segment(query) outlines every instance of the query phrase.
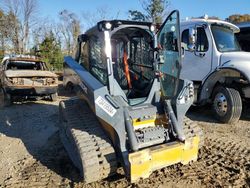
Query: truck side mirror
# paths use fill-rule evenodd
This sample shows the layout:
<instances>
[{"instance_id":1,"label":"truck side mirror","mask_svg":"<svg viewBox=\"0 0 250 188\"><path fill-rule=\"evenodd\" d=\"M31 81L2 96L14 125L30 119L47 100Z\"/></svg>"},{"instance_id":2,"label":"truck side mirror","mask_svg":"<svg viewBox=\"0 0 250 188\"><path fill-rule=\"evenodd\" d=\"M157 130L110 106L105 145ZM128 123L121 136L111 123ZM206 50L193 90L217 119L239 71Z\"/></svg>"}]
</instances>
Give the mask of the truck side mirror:
<instances>
[{"instance_id":1,"label":"truck side mirror","mask_svg":"<svg viewBox=\"0 0 250 188\"><path fill-rule=\"evenodd\" d=\"M188 50L192 52L195 51L196 43L196 28L195 30L192 26L190 29L189 27L189 41Z\"/></svg>"}]
</instances>

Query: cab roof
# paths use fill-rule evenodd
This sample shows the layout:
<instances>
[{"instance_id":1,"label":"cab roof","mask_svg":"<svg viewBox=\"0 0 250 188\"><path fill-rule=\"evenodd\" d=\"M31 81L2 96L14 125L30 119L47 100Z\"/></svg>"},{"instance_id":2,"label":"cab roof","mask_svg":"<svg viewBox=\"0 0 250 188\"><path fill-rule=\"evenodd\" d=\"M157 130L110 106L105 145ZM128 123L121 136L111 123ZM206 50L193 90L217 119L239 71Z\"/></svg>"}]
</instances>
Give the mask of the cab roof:
<instances>
[{"instance_id":1,"label":"cab roof","mask_svg":"<svg viewBox=\"0 0 250 188\"><path fill-rule=\"evenodd\" d=\"M39 58L35 56L23 55L7 55L3 58L2 62L7 61L5 60L16 61L20 61L35 62L41 62L43 61Z\"/></svg>"},{"instance_id":2,"label":"cab roof","mask_svg":"<svg viewBox=\"0 0 250 188\"><path fill-rule=\"evenodd\" d=\"M142 27L149 28L154 24L151 22L134 21L126 20L101 20L103 21L98 22L95 26L86 31L85 33L92 33L97 31L101 31L99 27L99 26L104 24L109 23L112 25L111 30L115 30L113 29L117 28L121 26L132 27L137 27L144 28Z\"/></svg>"},{"instance_id":3,"label":"cab roof","mask_svg":"<svg viewBox=\"0 0 250 188\"><path fill-rule=\"evenodd\" d=\"M238 26L237 28L237 26L233 24L222 20L217 19L213 19L197 18L191 18L193 19L189 19L181 22L181 25L199 24L201 25L204 24L209 24L209 25L213 24L224 25L230 28L235 32L233 33L238 33L240 30Z\"/></svg>"}]
</instances>

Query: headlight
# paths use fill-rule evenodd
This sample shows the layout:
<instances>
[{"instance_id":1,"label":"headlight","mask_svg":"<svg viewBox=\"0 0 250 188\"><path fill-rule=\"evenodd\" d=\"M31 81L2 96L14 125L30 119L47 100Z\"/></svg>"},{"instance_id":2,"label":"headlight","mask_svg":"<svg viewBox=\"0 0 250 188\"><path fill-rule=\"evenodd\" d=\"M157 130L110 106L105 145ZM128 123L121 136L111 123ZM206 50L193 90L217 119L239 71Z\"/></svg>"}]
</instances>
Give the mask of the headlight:
<instances>
[{"instance_id":1,"label":"headlight","mask_svg":"<svg viewBox=\"0 0 250 188\"><path fill-rule=\"evenodd\" d=\"M107 21L102 21L98 23L98 27L99 31L107 31L112 30L112 26L113 27L111 23Z\"/></svg>"},{"instance_id":2,"label":"headlight","mask_svg":"<svg viewBox=\"0 0 250 188\"><path fill-rule=\"evenodd\" d=\"M22 78L7 78L7 79L11 84L18 85L24 85L24 79Z\"/></svg>"},{"instance_id":3,"label":"headlight","mask_svg":"<svg viewBox=\"0 0 250 188\"><path fill-rule=\"evenodd\" d=\"M107 22L106 24L105 22L105 29L110 30L112 27L111 23Z\"/></svg>"},{"instance_id":4,"label":"headlight","mask_svg":"<svg viewBox=\"0 0 250 188\"><path fill-rule=\"evenodd\" d=\"M47 78L46 81L47 85L57 84L57 78Z\"/></svg>"},{"instance_id":5,"label":"headlight","mask_svg":"<svg viewBox=\"0 0 250 188\"><path fill-rule=\"evenodd\" d=\"M150 26L150 31L153 32L155 31L155 26L153 25Z\"/></svg>"}]
</instances>

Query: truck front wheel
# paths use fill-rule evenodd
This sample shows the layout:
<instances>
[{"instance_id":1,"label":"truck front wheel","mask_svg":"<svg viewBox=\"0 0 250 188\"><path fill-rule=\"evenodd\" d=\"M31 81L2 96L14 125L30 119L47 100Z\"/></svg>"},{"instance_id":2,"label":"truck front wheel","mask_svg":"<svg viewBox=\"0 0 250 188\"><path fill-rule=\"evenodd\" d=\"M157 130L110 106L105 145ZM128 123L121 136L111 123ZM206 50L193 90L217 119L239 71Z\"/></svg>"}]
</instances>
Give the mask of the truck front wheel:
<instances>
[{"instance_id":1,"label":"truck front wheel","mask_svg":"<svg viewBox=\"0 0 250 188\"><path fill-rule=\"evenodd\" d=\"M214 89L213 94L213 110L217 119L222 122L231 124L237 122L239 119L241 115L242 109L242 102L240 94L238 91L232 88L229 88L221 86L218 86Z\"/></svg>"}]
</instances>

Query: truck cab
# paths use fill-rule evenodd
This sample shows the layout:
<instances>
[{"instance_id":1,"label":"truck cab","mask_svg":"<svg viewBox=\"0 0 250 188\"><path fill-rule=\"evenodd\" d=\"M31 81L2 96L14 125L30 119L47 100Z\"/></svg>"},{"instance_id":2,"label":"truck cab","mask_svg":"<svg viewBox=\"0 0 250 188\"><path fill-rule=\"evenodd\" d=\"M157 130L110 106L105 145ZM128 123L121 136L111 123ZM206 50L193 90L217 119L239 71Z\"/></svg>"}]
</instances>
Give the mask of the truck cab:
<instances>
[{"instance_id":1,"label":"truck cab","mask_svg":"<svg viewBox=\"0 0 250 188\"><path fill-rule=\"evenodd\" d=\"M242 109L242 101L250 99L250 89L249 85L250 79L250 53L242 51L235 34L241 31L237 26L225 21L214 19L209 19L205 16L204 18L197 18L188 20L181 22L181 29L182 47L184 54L182 69L181 74L181 78L191 79L194 83L195 91L195 104L200 105L208 103L213 104L213 111L215 112L215 116L221 121L227 123L233 123L239 120Z\"/></svg>"}]
</instances>

